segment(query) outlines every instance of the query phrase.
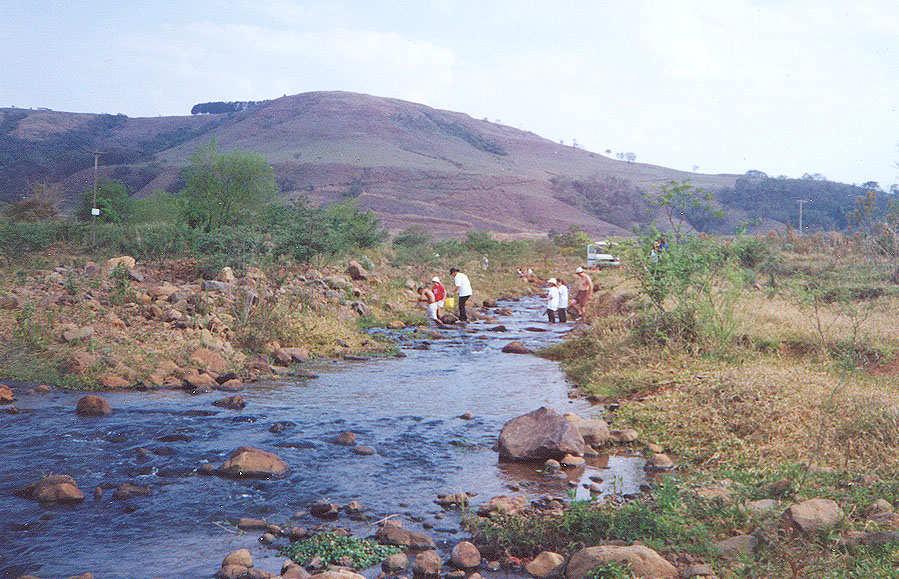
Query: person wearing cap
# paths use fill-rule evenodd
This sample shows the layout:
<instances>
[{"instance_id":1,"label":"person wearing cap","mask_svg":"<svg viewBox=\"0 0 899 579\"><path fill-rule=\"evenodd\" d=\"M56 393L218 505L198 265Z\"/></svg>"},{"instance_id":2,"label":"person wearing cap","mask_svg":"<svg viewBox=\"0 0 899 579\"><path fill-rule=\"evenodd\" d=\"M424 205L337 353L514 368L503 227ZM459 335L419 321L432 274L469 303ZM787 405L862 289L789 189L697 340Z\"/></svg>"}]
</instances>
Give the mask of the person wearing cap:
<instances>
[{"instance_id":1,"label":"person wearing cap","mask_svg":"<svg viewBox=\"0 0 899 579\"><path fill-rule=\"evenodd\" d=\"M557 315L560 322L565 323L567 322L567 312L569 305L569 289L563 279L559 278L557 280L557 284L559 295L559 302L557 311Z\"/></svg>"},{"instance_id":2,"label":"person wearing cap","mask_svg":"<svg viewBox=\"0 0 899 579\"><path fill-rule=\"evenodd\" d=\"M439 318L441 315L441 311L445 307L446 289L437 276L434 276L431 280L433 284L431 288L435 298L437 307L437 314Z\"/></svg>"},{"instance_id":3,"label":"person wearing cap","mask_svg":"<svg viewBox=\"0 0 899 579\"><path fill-rule=\"evenodd\" d=\"M583 316L585 312L587 304L591 298L594 290L594 285L590 276L582 267L578 267L575 272L577 278L575 284L576 291L575 298L575 303L578 315Z\"/></svg>"},{"instance_id":4,"label":"person wearing cap","mask_svg":"<svg viewBox=\"0 0 899 579\"><path fill-rule=\"evenodd\" d=\"M467 316L466 303L473 293L472 287L468 276L457 268L453 267L450 272L455 288L455 292L458 298L458 303L459 319L462 321L467 321Z\"/></svg>"},{"instance_id":5,"label":"person wearing cap","mask_svg":"<svg viewBox=\"0 0 899 579\"><path fill-rule=\"evenodd\" d=\"M559 290L556 278L549 278L547 281L548 286L546 308L546 314L550 323L555 323L556 319L557 311L559 307Z\"/></svg>"}]
</instances>

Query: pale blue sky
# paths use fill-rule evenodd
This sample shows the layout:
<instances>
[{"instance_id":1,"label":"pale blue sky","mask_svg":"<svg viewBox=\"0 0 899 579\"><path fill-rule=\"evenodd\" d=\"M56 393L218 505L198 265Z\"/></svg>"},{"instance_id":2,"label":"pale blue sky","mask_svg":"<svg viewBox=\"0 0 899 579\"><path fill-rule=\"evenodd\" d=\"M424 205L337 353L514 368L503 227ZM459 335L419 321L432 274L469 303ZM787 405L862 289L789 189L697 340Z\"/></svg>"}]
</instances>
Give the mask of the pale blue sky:
<instances>
[{"instance_id":1,"label":"pale blue sky","mask_svg":"<svg viewBox=\"0 0 899 579\"><path fill-rule=\"evenodd\" d=\"M876 180L886 186L899 180L899 4L894 0L824 1L763 1L545 2L466 0L370 1L75 1L65 2L0 0L0 106L45 107L61 110L150 116L188 113L193 103L211 100L257 100L313 90L346 90L407 99L495 120L596 151L634 151L639 160L690 170L741 173L751 168L796 177L807 171L850 182Z\"/></svg>"}]
</instances>

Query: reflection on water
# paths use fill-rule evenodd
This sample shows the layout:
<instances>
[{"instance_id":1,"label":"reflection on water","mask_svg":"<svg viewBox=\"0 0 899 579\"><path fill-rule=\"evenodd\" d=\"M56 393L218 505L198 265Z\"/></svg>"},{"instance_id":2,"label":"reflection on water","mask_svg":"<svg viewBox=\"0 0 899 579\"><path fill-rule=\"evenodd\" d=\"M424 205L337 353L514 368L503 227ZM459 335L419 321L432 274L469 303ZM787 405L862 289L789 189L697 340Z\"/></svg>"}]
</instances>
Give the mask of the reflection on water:
<instances>
[{"instance_id":1,"label":"reflection on water","mask_svg":"<svg viewBox=\"0 0 899 579\"><path fill-rule=\"evenodd\" d=\"M258 545L257 534L234 534L226 526L240 517L264 518L274 523L313 526L318 522L300 515L310 502L322 498L341 504L361 500L374 520L390 514L403 514L412 529L426 524L444 549L462 536L457 513L445 513L433 502L438 493L468 491L478 493L474 503L517 490L530 496L568 496L568 481L537 473L538 465L498 464L493 445L504 421L544 404L563 412L589 412L587 403L569 399L567 386L557 364L536 357L502 354L499 350L509 340L518 339L535 348L557 341L564 327L539 323L541 305L527 301L509 304L516 314L502 320L509 332L486 332L486 324L471 324L472 332L453 328L428 339L429 350L420 350L422 340L409 331L398 332L406 358L316 365L317 378L251 385L243 394L249 404L242 412L223 410L211 405L222 393L194 396L178 391L105 394L115 410L107 419L83 419L73 413L78 394L58 392L42 396L17 389L19 414L0 417L0 513L0 573L11 576L29 572L47 577L91 571L100 576L208 576L217 569L224 555L234 548L250 547L259 567L273 572L281 568L277 552ZM241 481L196 475L201 462L220 463L230 451L244 444L274 451L292 467L283 480ZM636 493L642 477L642 461L633 457L592 458L587 468L567 472L567 477L582 483L599 474L604 492ZM71 474L89 498L79 505L47 507L13 496L12 491L50 472ZM117 502L108 491L98 501L89 497L94 486L112 487L126 481L152 487L152 495ZM329 441L344 429L356 432L359 443L377 449L375 456L360 456ZM338 523L364 535L374 532L368 524L340 519ZM547 332L524 331L529 327L545 328ZM471 411L473 420L457 418ZM578 495L588 493L581 483Z\"/></svg>"}]
</instances>

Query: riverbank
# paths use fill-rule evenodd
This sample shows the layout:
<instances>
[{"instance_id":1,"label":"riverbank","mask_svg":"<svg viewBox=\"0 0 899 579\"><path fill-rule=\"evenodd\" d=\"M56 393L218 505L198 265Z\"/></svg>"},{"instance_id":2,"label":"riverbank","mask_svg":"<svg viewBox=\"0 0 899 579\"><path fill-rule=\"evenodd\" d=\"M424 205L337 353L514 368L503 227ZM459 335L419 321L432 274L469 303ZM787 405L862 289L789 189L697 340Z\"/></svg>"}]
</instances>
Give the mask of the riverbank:
<instances>
[{"instance_id":1,"label":"riverbank","mask_svg":"<svg viewBox=\"0 0 899 579\"><path fill-rule=\"evenodd\" d=\"M677 325L690 318L661 318L668 326L659 326L658 314L632 275L608 275L592 309L593 322L562 344L550 348L543 354L561 362L578 391L606 409L604 416L615 429L633 428L639 435L634 445L651 457L659 452L674 460L674 469L657 480L653 489L638 498L617 503L573 503L563 515L547 516L537 511L477 525L483 539L527 560L545 550L560 553L566 561L577 552L570 545L645 545L654 549L684 576L893 577L899 568L899 478L899 395L896 370L899 329L899 294L887 268L844 245L830 248L818 238L816 246L777 248L771 275L749 277L750 282L731 287L719 279L711 282L719 289L707 294L719 301L706 322L696 317L696 326ZM608 565L595 558L597 577L627 577L636 572L636 558L621 557ZM709 332L709 328L727 330L726 336Z\"/></svg>"}]
</instances>

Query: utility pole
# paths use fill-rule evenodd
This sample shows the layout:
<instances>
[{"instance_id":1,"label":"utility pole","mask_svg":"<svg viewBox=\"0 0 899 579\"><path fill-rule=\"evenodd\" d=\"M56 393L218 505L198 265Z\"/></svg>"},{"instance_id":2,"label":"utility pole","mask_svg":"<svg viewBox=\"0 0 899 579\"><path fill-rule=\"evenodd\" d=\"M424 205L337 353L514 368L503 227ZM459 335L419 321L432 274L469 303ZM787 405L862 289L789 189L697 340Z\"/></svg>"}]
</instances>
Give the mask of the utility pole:
<instances>
[{"instance_id":1,"label":"utility pole","mask_svg":"<svg viewBox=\"0 0 899 579\"><path fill-rule=\"evenodd\" d=\"M91 220L92 224L91 231L91 245L95 247L96 241L96 221L100 212L97 206L98 180L98 169L99 157L104 153L99 151L92 151L94 158L93 189L91 212Z\"/></svg>"},{"instance_id":2,"label":"utility pole","mask_svg":"<svg viewBox=\"0 0 899 579\"><path fill-rule=\"evenodd\" d=\"M798 226L799 234L802 235L803 233L803 209L804 203L810 203L812 200L804 199L797 199L799 206L799 222Z\"/></svg>"}]
</instances>

